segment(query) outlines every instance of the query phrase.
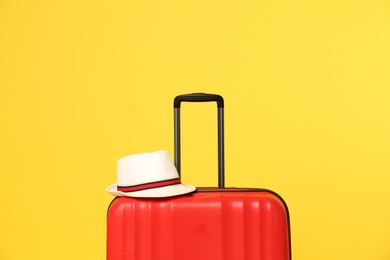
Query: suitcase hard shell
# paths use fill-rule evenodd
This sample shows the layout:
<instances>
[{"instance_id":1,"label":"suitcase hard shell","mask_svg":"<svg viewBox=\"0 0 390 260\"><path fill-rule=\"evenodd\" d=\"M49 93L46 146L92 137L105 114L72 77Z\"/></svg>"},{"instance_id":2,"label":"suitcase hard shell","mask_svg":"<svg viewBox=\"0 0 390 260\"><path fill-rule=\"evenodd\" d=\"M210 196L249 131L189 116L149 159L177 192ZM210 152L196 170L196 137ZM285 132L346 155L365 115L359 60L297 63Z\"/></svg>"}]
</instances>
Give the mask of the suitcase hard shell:
<instances>
[{"instance_id":1,"label":"suitcase hard shell","mask_svg":"<svg viewBox=\"0 0 390 260\"><path fill-rule=\"evenodd\" d=\"M249 188L224 188L223 145L223 98L217 95L205 94L199 94L180 95L175 98L175 165L180 173L180 102L197 102L216 101L218 105L219 167L218 188L198 188L196 192L190 194L165 198L142 198L116 197L109 206L107 217L107 260L251 260L291 260L290 222L287 205L281 197L270 190Z\"/></svg>"}]
</instances>

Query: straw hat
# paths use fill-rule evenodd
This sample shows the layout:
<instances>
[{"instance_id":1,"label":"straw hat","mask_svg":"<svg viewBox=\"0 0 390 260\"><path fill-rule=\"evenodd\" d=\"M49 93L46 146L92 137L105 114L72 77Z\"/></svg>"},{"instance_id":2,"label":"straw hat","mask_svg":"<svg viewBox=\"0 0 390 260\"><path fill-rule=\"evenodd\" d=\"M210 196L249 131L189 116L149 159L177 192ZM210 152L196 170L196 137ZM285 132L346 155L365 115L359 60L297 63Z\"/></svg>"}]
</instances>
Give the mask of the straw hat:
<instances>
[{"instance_id":1,"label":"straw hat","mask_svg":"<svg viewBox=\"0 0 390 260\"><path fill-rule=\"evenodd\" d=\"M164 150L154 152L130 155L119 159L117 169L117 182L106 189L111 194L115 196L140 197L166 197L179 195L189 193L195 191L195 187L190 185L182 184L176 168L173 164L168 152Z\"/></svg>"}]
</instances>

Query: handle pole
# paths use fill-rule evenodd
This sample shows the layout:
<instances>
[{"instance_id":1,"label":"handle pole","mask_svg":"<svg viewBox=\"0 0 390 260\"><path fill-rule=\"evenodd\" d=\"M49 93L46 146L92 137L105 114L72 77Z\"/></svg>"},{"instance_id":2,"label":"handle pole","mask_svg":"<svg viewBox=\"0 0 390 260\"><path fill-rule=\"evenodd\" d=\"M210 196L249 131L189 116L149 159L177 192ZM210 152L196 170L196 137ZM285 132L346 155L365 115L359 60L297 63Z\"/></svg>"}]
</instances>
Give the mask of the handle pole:
<instances>
[{"instance_id":1,"label":"handle pole","mask_svg":"<svg viewBox=\"0 0 390 260\"><path fill-rule=\"evenodd\" d=\"M222 107L223 108L218 108L218 159L218 188L224 188L225 186L225 181L224 174L225 170L224 165L225 164L224 159L224 108Z\"/></svg>"},{"instance_id":2,"label":"handle pole","mask_svg":"<svg viewBox=\"0 0 390 260\"><path fill-rule=\"evenodd\" d=\"M180 124L180 108L174 108L174 163L178 172L179 176L181 175L181 138L180 131L181 133Z\"/></svg>"},{"instance_id":3,"label":"handle pole","mask_svg":"<svg viewBox=\"0 0 390 260\"><path fill-rule=\"evenodd\" d=\"M180 95L174 99L174 163L180 176L181 173L181 146L180 111L180 106L181 102L209 102L213 101L217 102L218 112L218 188L224 188L225 184L224 171L225 173L224 160L224 101L222 96L213 94L197 93L192 94Z\"/></svg>"}]
</instances>

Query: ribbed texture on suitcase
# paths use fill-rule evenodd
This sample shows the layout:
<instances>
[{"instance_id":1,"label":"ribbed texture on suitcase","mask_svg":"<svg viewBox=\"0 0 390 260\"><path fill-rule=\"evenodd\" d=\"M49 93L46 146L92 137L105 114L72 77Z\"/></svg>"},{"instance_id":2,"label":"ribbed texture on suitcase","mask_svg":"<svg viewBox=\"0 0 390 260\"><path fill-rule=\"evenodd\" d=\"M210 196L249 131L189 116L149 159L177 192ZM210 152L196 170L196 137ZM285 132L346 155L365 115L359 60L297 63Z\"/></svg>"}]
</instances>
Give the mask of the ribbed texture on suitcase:
<instances>
[{"instance_id":1,"label":"ribbed texture on suitcase","mask_svg":"<svg viewBox=\"0 0 390 260\"><path fill-rule=\"evenodd\" d=\"M108 214L107 247L107 260L113 260L243 260L290 260L290 241L288 213L283 202L275 194L267 192L198 192L192 195L175 197L168 199L148 199L116 198L110 206Z\"/></svg>"}]
</instances>

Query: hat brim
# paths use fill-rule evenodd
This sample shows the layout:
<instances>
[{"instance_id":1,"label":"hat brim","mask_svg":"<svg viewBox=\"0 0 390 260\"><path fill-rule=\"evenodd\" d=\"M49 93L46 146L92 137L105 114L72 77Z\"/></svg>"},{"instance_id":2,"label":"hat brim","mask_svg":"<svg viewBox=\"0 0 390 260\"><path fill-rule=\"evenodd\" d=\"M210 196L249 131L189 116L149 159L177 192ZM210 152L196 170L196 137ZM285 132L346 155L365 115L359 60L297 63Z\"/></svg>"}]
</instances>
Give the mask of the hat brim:
<instances>
[{"instance_id":1,"label":"hat brim","mask_svg":"<svg viewBox=\"0 0 390 260\"><path fill-rule=\"evenodd\" d=\"M117 188L117 184L113 184L106 189L109 193L115 196L138 197L152 197L150 198L168 197L180 195L190 193L196 190L196 187L195 187L191 185L183 184L179 184L162 187L155 188L138 191L132 192L126 192L118 191Z\"/></svg>"}]
</instances>

